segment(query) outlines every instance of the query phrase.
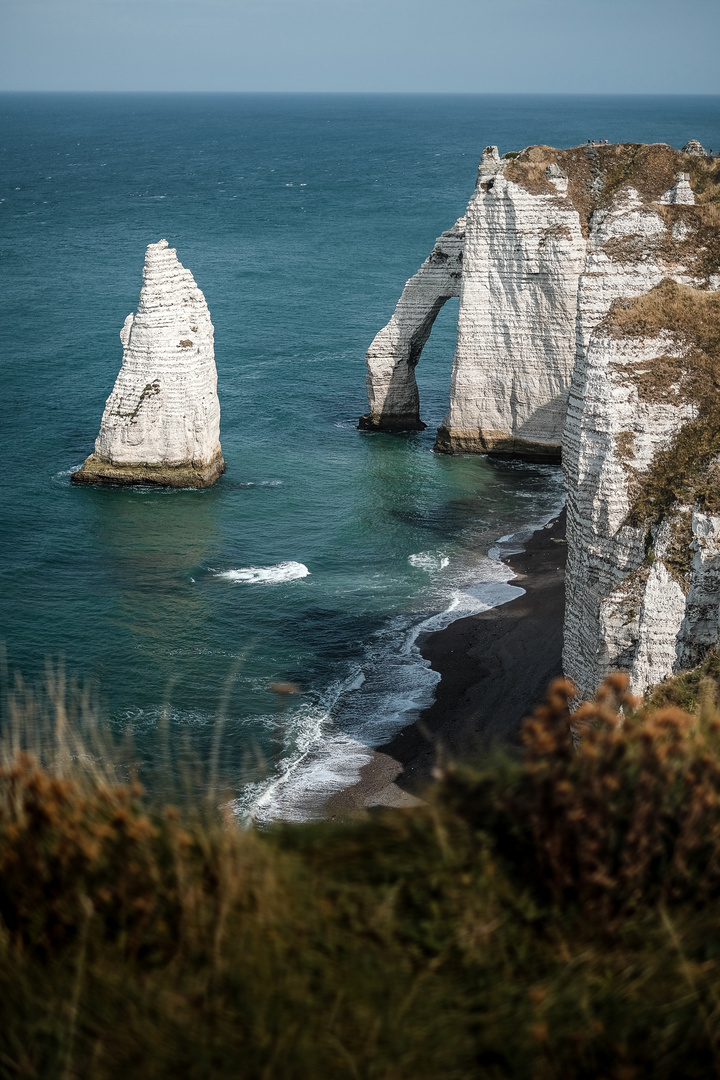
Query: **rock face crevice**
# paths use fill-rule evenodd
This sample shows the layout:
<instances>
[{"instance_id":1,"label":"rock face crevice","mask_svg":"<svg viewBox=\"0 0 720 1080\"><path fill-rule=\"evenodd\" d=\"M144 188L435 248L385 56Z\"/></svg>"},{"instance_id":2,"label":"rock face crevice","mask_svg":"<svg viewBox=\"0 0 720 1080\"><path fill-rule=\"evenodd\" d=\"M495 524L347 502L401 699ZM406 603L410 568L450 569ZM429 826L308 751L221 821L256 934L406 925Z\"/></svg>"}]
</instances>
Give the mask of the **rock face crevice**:
<instances>
[{"instance_id":1,"label":"rock face crevice","mask_svg":"<svg viewBox=\"0 0 720 1080\"><path fill-rule=\"evenodd\" d=\"M137 312L128 316L120 333L123 350L122 366L104 410L94 451L72 478L75 483L146 484L180 487L207 487L218 479L225 467L219 440L220 413L214 352L214 331L205 299L190 273L179 261L175 250L163 241L148 245L143 272L143 282Z\"/></svg>"}]
</instances>

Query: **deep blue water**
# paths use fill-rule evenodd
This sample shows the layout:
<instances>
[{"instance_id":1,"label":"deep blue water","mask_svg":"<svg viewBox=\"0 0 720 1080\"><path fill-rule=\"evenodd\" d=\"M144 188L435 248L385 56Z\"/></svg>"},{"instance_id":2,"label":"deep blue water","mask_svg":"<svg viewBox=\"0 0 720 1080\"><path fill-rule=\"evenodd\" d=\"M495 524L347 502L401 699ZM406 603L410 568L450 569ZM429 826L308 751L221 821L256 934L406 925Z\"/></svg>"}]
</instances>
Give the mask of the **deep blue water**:
<instances>
[{"instance_id":1,"label":"deep blue water","mask_svg":"<svg viewBox=\"0 0 720 1080\"><path fill-rule=\"evenodd\" d=\"M559 473L551 468L433 455L432 440L446 408L457 300L442 311L418 369L426 431L406 437L361 434L354 425L365 410L364 352L438 234L464 212L484 145L497 142L502 152L538 142L568 147L592 138L720 145L720 98L621 97L236 95L16 95L0 95L0 213L3 316L0 326L3 412L0 635L12 665L32 679L48 656L64 655L70 673L99 684L107 720L118 731L132 724L140 755L150 761L158 751L158 723L166 705L172 741L204 760L223 716L223 781L244 806L261 796L269 813L296 804L314 786L346 781L358 759L358 744L378 742L405 722L433 685L411 644L414 627L453 605L458 612L493 598L472 585L503 576L484 556L492 539L548 517L561 498ZM67 475L90 451L122 356L118 330L137 302L145 246L164 237L205 292L215 327L226 476L205 492L72 488ZM306 564L309 576L279 584L249 584L220 577L218 571L274 565L287 559ZM279 758L290 778L269 790L257 777L257 762ZM294 680L303 691L280 713L268 682Z\"/></svg>"}]
</instances>

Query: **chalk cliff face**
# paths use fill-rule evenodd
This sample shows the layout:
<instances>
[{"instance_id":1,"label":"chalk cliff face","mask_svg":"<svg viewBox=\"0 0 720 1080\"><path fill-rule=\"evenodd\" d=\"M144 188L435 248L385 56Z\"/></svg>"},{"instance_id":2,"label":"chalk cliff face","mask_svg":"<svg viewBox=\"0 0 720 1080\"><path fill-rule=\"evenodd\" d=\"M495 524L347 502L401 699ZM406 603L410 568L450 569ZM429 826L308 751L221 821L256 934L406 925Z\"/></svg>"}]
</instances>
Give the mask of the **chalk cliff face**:
<instances>
[{"instance_id":1,"label":"chalk cliff face","mask_svg":"<svg viewBox=\"0 0 720 1080\"><path fill-rule=\"evenodd\" d=\"M390 324L378 334L367 353L370 411L360 426L389 430L421 426L414 368L438 311L448 296L460 294L458 337L452 373L449 411L438 433L436 449L452 452L491 452L552 461L562 451L568 494L568 555L564 668L585 695L592 694L605 674L618 668L630 671L634 690L642 692L674 671L696 664L709 647L720 642L720 167L692 140L681 152L663 144L590 145L563 151L539 145L501 159L493 146L483 153L476 189L464 215L407 285Z\"/></svg>"},{"instance_id":2,"label":"chalk cliff face","mask_svg":"<svg viewBox=\"0 0 720 1080\"><path fill-rule=\"evenodd\" d=\"M620 144L559 150L540 145L500 158L496 147L488 147L482 156L475 190L463 218L439 239L433 252L418 273L407 284L390 323L376 336L367 353L369 411L359 426L382 431L422 427L414 369L438 311L450 295L460 296L457 346L452 369L449 410L438 432L436 449L448 452L488 452L559 461L570 384L575 363L578 298L582 286L596 275L598 254L607 240L633 237L635 245L658 241L665 228L660 217L637 213L645 203L675 206L695 204L688 168L707 173L707 163L663 145ZM617 276L619 292L634 296L659 278L634 266ZM592 303L598 320L611 302L601 290L584 289L583 334L593 321ZM640 233L628 233L637 223ZM639 178L633 190L631 177Z\"/></svg>"},{"instance_id":3,"label":"chalk cliff face","mask_svg":"<svg viewBox=\"0 0 720 1080\"><path fill-rule=\"evenodd\" d=\"M720 168L715 162L689 157L659 146L643 148L638 165L622 181L608 206L597 209L589 219L588 254L578 293L577 351L562 449L568 496L568 556L564 667L585 697L611 669L629 671L633 690L641 693L674 672L697 663L709 646L720 643L720 292Z\"/></svg>"},{"instance_id":4,"label":"chalk cliff face","mask_svg":"<svg viewBox=\"0 0 720 1080\"><path fill-rule=\"evenodd\" d=\"M205 299L189 270L185 269L165 240L147 247L138 311L128 316L120 334L123 350L122 366L104 411L94 452L71 478L74 482L204 487L214 483L225 469L219 439L220 414L214 353L214 331Z\"/></svg>"},{"instance_id":5,"label":"chalk cliff face","mask_svg":"<svg viewBox=\"0 0 720 1080\"><path fill-rule=\"evenodd\" d=\"M449 232L443 234L419 272L408 282L390 322L376 337L367 352L369 413L361 419L360 427L379 430L422 428L414 370L438 312L448 297L460 295L458 338L451 380L450 409L438 433L436 449L449 452L503 452L545 459L559 458L564 415L574 354L574 328L577 285L585 251L578 213L567 197L568 177L548 157L546 181L538 193L506 178L509 159L500 159L496 147L488 147L482 157L475 192L464 215Z\"/></svg>"},{"instance_id":6,"label":"chalk cliff face","mask_svg":"<svg viewBox=\"0 0 720 1080\"><path fill-rule=\"evenodd\" d=\"M559 456L568 389L573 364L577 289L586 249L579 216L568 196L568 175L550 158L540 166L544 182L537 188L508 178L510 160L501 160L494 146L485 151L479 169L476 190L467 209L457 346L453 365L449 411L438 433L437 449L452 452L497 452L551 460Z\"/></svg>"}]
</instances>

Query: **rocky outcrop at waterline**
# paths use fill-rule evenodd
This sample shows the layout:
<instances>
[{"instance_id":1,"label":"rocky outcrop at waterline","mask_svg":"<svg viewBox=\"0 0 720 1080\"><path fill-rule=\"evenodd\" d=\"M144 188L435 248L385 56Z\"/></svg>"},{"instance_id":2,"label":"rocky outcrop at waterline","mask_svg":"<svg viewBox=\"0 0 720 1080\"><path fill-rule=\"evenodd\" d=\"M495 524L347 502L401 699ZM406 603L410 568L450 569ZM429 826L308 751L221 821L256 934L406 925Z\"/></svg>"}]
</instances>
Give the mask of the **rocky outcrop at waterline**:
<instances>
[{"instance_id":1,"label":"rocky outcrop at waterline","mask_svg":"<svg viewBox=\"0 0 720 1080\"><path fill-rule=\"evenodd\" d=\"M214 331L207 304L190 271L183 267L165 239L147 247L138 311L128 316L120 334L123 350L122 367L106 404L93 454L71 478L75 483L134 484L179 487L207 487L214 483L225 469L219 438L220 412L214 351Z\"/></svg>"}]
</instances>

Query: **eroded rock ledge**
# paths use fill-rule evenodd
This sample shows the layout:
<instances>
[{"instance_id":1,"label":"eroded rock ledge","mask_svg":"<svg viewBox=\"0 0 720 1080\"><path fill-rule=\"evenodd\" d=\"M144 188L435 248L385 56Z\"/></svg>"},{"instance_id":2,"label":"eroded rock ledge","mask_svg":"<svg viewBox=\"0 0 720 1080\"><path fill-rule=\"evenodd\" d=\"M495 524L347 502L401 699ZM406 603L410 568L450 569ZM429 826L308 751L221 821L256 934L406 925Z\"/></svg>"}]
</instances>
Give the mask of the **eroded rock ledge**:
<instances>
[{"instance_id":1,"label":"eroded rock ledge","mask_svg":"<svg viewBox=\"0 0 720 1080\"><path fill-rule=\"evenodd\" d=\"M128 316L120 334L123 347L122 366L104 411L94 452L71 478L76 483L96 483L120 485L155 485L177 487L207 487L214 483L226 468L219 440L220 413L214 352L214 332L207 304L190 271L184 268L165 240L147 247L138 311Z\"/></svg>"}]
</instances>

